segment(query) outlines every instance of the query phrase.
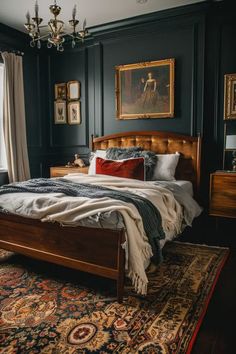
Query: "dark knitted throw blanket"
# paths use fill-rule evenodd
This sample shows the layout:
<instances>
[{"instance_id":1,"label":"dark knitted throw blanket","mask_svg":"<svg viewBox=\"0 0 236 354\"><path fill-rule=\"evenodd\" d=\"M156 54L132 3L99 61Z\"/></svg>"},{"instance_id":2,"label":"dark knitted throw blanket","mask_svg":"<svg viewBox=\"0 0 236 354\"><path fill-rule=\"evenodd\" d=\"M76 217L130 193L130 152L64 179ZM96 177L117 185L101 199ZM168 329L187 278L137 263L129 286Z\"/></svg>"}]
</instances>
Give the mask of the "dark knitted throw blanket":
<instances>
[{"instance_id":1,"label":"dark knitted throw blanket","mask_svg":"<svg viewBox=\"0 0 236 354\"><path fill-rule=\"evenodd\" d=\"M32 179L24 182L16 182L11 184L0 186L0 194L29 192L32 193L62 193L69 196L93 198L101 198L106 197L122 201L133 204L137 209L142 219L145 231L148 237L153 253L153 262L158 263L161 259L159 240L164 238L165 236L162 226L161 216L159 211L157 209L148 199L126 191L119 191L96 185L81 183L76 183L64 178L47 179L45 178L40 178L36 179Z\"/></svg>"}]
</instances>

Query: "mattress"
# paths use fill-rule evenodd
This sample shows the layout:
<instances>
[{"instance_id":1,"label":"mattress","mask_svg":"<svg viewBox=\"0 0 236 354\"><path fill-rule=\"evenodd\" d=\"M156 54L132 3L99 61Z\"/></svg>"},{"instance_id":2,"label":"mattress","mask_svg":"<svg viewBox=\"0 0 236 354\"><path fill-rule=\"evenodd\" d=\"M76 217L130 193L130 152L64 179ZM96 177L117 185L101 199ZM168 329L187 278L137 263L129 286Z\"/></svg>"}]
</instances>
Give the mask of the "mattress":
<instances>
[{"instance_id":1,"label":"mattress","mask_svg":"<svg viewBox=\"0 0 236 354\"><path fill-rule=\"evenodd\" d=\"M191 182L186 180L177 180L175 181L168 181L168 183L172 183L171 184L180 186L182 188L193 197L193 186ZM81 173L71 173L69 174L64 176L65 179L66 177L67 176L80 175L84 175ZM153 183L151 180L150 183ZM164 183L166 182L164 181L162 182ZM159 181L160 182L161 184L161 181Z\"/></svg>"},{"instance_id":2,"label":"mattress","mask_svg":"<svg viewBox=\"0 0 236 354\"><path fill-rule=\"evenodd\" d=\"M122 215L117 211L111 211L107 212L102 212L98 214L92 215L80 220L78 224L81 226L97 228L116 229L120 229L125 228L125 226ZM177 185L180 187L192 197L193 191L192 183L188 181L174 181L172 182L168 182L169 185ZM11 203L13 204L17 204L21 205L21 197L25 198L29 197L30 193L23 193L10 195ZM162 241L162 246L164 246L165 241L173 239L174 236L177 236L172 232L166 234L166 239ZM162 181L157 183L163 184L166 182ZM6 196L2 196L2 200L6 198ZM0 208L3 208L1 211L4 209L2 204ZM150 181L150 184L155 183L152 181ZM84 175L82 174L75 174L77 175ZM70 176L68 174L65 178ZM70 174L72 177L74 174Z\"/></svg>"}]
</instances>

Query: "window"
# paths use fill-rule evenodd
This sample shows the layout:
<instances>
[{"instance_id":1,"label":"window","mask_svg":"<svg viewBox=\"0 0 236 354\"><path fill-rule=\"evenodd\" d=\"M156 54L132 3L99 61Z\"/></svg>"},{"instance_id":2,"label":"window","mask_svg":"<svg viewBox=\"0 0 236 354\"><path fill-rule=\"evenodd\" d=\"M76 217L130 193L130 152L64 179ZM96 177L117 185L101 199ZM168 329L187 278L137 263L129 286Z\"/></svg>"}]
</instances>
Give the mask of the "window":
<instances>
[{"instance_id":1,"label":"window","mask_svg":"<svg viewBox=\"0 0 236 354\"><path fill-rule=\"evenodd\" d=\"M6 156L5 146L3 132L3 76L4 66L1 62L0 64L0 170L6 170L7 167Z\"/></svg>"}]
</instances>

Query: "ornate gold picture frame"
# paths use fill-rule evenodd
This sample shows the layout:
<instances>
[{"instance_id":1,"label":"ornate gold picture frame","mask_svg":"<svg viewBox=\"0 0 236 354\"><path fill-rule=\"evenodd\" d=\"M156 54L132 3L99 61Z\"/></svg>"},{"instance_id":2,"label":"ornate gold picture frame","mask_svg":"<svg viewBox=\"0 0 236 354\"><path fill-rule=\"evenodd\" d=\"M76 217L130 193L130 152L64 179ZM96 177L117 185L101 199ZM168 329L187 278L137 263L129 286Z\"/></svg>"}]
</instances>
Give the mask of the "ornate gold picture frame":
<instances>
[{"instance_id":1,"label":"ornate gold picture frame","mask_svg":"<svg viewBox=\"0 0 236 354\"><path fill-rule=\"evenodd\" d=\"M116 115L117 119L131 119L154 118L169 118L174 117L174 75L175 59L167 59L163 60L123 65L115 66L116 74Z\"/></svg>"},{"instance_id":2,"label":"ornate gold picture frame","mask_svg":"<svg viewBox=\"0 0 236 354\"><path fill-rule=\"evenodd\" d=\"M224 120L232 119L236 119L236 73L234 74L228 74L224 75Z\"/></svg>"},{"instance_id":3,"label":"ornate gold picture frame","mask_svg":"<svg viewBox=\"0 0 236 354\"><path fill-rule=\"evenodd\" d=\"M64 101L54 101L54 123L57 124L65 124L67 123L67 119L66 102Z\"/></svg>"},{"instance_id":4,"label":"ornate gold picture frame","mask_svg":"<svg viewBox=\"0 0 236 354\"><path fill-rule=\"evenodd\" d=\"M78 100L80 97L80 83L81 82L73 80L75 81L69 81L67 84L67 97L69 101Z\"/></svg>"},{"instance_id":5,"label":"ornate gold picture frame","mask_svg":"<svg viewBox=\"0 0 236 354\"><path fill-rule=\"evenodd\" d=\"M66 100L67 96L66 83L57 83L59 84L55 84L54 88L55 92L55 100Z\"/></svg>"}]
</instances>

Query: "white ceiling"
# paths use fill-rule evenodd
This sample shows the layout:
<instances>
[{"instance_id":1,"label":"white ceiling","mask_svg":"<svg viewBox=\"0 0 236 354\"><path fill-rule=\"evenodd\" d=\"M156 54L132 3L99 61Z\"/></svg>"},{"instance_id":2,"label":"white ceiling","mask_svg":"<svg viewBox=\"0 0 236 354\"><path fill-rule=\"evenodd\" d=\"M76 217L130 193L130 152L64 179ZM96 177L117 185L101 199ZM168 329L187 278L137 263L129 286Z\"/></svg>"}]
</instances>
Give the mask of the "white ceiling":
<instances>
[{"instance_id":1,"label":"white ceiling","mask_svg":"<svg viewBox=\"0 0 236 354\"><path fill-rule=\"evenodd\" d=\"M70 18L71 20L72 9L75 4L77 5L77 16L80 21L81 26L85 17L87 21L87 27L89 27L131 17L175 7L201 2L206 0L125 0L57 0L57 4L62 7L61 15L59 16L66 24ZM25 31L23 25L25 21L25 15L28 9L32 17L34 13L34 8L35 0L0 0L0 22L21 31ZM38 0L39 8L39 15L44 19L43 24L46 24L51 16L49 9L49 5L53 4L55 0Z\"/></svg>"}]
</instances>

